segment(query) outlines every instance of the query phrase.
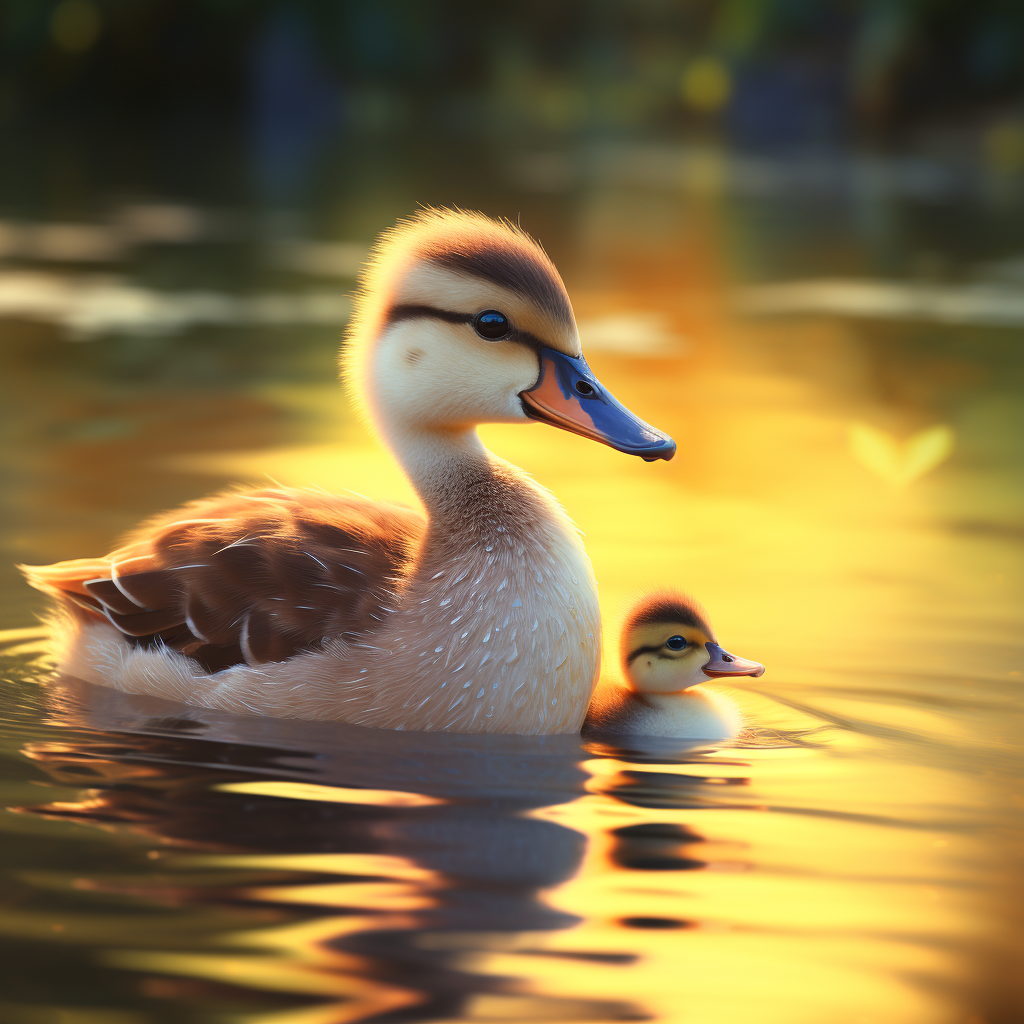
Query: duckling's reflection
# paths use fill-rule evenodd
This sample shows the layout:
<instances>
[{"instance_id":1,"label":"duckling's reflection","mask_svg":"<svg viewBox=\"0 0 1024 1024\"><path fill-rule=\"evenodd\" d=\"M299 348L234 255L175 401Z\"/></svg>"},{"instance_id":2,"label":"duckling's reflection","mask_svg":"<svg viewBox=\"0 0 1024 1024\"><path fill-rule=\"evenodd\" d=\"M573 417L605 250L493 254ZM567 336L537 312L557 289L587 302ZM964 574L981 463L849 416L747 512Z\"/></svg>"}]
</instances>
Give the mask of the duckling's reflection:
<instances>
[{"instance_id":1,"label":"duckling's reflection","mask_svg":"<svg viewBox=\"0 0 1024 1024\"><path fill-rule=\"evenodd\" d=\"M708 745L700 743L685 743L660 737L632 737L630 747L614 746L600 742L588 742L585 747L594 754L638 765L650 764L671 767L690 765L714 769L714 772L659 771L642 768L625 768L602 777L597 787L600 792L633 806L652 809L661 808L679 810L719 808L752 808L756 805L738 795L752 782L746 774L722 774L721 769L747 769L748 762L720 757L708 758Z\"/></svg>"},{"instance_id":2,"label":"duckling's reflection","mask_svg":"<svg viewBox=\"0 0 1024 1024\"><path fill-rule=\"evenodd\" d=\"M647 821L613 829L609 860L618 867L630 871L661 872L712 870L741 871L750 867L740 853L741 843L709 840L689 825L669 822ZM749 785L748 777L625 768L616 773L601 777L600 791L616 799L640 808L674 810L749 807L722 793ZM650 744L645 737L641 749L616 748L601 744L587 744L592 752L628 760L634 764L652 763L666 767L685 765L726 768L746 768L745 762L716 759L712 762L694 743L685 748L656 739ZM695 922L659 916L623 918L620 922L624 927L654 929L691 927Z\"/></svg>"},{"instance_id":3,"label":"duckling's reflection","mask_svg":"<svg viewBox=\"0 0 1024 1024\"><path fill-rule=\"evenodd\" d=\"M705 837L686 826L669 823L644 823L621 827L611 831L616 840L609 857L614 864L629 870L654 871L699 870L707 867L707 861L692 856L693 851L706 841Z\"/></svg>"},{"instance_id":4,"label":"duckling's reflection","mask_svg":"<svg viewBox=\"0 0 1024 1024\"><path fill-rule=\"evenodd\" d=\"M90 787L80 801L21 808L29 813L143 833L159 841L161 870L175 872L173 849L207 852L215 869L221 854L226 885L190 887L187 869L173 882L176 902L269 903L283 924L339 920L337 931L317 931L316 948L336 954L344 970L377 992L356 1015L347 1001L344 1020L391 1019L398 1005L405 1021L461 1017L475 998L529 1001L529 1014L551 1019L638 1019L636 1007L599 1000L524 995L522 983L475 972L465 964L465 953L513 947L517 933L564 929L578 920L543 904L537 893L573 876L586 848L584 835L553 822L523 815L523 811L573 800L584 790L578 737L521 737L394 733L328 723L249 719L119 693L65 679L50 688L51 722L72 728L70 741L30 744L24 752L61 784ZM366 883L399 883L402 896L375 904ZM284 855L294 858L253 884L253 871ZM286 798L289 783L303 799ZM388 864L405 866L389 876ZM253 855L249 865L237 855Z\"/></svg>"}]
</instances>

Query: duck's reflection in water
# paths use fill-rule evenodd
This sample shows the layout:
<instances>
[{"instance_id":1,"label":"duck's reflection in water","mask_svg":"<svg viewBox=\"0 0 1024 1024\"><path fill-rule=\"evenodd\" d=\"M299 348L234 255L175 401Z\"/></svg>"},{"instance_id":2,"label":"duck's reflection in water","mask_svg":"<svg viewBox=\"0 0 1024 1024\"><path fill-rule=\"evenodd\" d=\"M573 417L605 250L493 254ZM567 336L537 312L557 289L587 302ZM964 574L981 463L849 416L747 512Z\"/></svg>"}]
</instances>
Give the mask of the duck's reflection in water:
<instances>
[{"instance_id":1,"label":"duck's reflection in water","mask_svg":"<svg viewBox=\"0 0 1024 1024\"><path fill-rule=\"evenodd\" d=\"M76 888L181 907L213 905L260 909L253 928L198 936L190 949L162 934L159 924L141 943L135 929L105 936L106 962L142 972L155 995L175 994L174 977L190 979L184 991L197 997L196 983L264 991L276 1005L285 991L301 1000L329 997L316 1021L453 1019L483 1015L499 1019L643 1019L636 1007L602 1000L543 995L518 978L491 976L473 968L481 952L507 949L544 957L538 934L569 927L578 920L546 905L538 894L576 874L587 842L582 833L523 812L576 799L584 786L578 737L521 737L394 733L321 723L242 718L123 694L64 679L50 689L51 721L71 728L69 741L32 743L23 751L60 784L88 787L78 800L19 808L24 812L152 836L154 872L76 880ZM551 952L569 967L574 956L589 962L609 954Z\"/></svg>"}]
</instances>

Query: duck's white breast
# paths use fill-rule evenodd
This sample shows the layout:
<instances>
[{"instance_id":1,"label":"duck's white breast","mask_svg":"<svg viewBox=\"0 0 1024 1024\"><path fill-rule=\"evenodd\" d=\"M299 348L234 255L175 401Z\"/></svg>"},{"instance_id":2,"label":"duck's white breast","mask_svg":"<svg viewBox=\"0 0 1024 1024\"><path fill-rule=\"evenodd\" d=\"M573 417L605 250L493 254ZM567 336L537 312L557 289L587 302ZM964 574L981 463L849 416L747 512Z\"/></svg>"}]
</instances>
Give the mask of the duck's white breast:
<instances>
[{"instance_id":1,"label":"duck's white breast","mask_svg":"<svg viewBox=\"0 0 1024 1024\"><path fill-rule=\"evenodd\" d=\"M599 608L593 570L574 526L554 499L532 484L534 507L526 518L519 506L511 516L501 506L483 509L472 526L473 543L439 541L424 559L387 630L387 650L365 674L372 675L378 711L369 712L363 723L410 729L536 733L572 732L580 729L599 669L601 644ZM393 704L385 698L398 688L405 699Z\"/></svg>"}]
</instances>

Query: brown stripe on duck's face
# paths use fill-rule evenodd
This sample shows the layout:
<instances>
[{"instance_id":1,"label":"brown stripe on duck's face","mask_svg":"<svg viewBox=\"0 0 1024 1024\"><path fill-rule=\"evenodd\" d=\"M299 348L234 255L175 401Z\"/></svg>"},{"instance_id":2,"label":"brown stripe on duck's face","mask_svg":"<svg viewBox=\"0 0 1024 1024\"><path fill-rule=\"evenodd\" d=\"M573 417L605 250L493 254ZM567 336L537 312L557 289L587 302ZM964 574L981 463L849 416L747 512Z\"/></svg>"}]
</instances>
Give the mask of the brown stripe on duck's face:
<instances>
[{"instance_id":1,"label":"brown stripe on duck's face","mask_svg":"<svg viewBox=\"0 0 1024 1024\"><path fill-rule=\"evenodd\" d=\"M386 429L389 423L408 430L465 429L485 422L522 422L527 420L519 394L535 384L539 370L539 350L553 343L568 351L579 351L574 321L558 321L528 298L486 280L421 261L408 270L384 315L384 326L373 353L367 390L375 420Z\"/></svg>"},{"instance_id":2,"label":"brown stripe on duck's face","mask_svg":"<svg viewBox=\"0 0 1024 1024\"><path fill-rule=\"evenodd\" d=\"M493 310L503 315L509 326L509 333L493 339L484 336L478 340L512 341L536 352L546 347L574 357L582 356L582 352L575 322L568 299L563 290L563 304L552 303L548 294L554 286L552 282L539 296L523 292L484 277L431 260L418 260L409 270L389 303L386 319L391 322L409 318L434 319L450 323L458 322L472 329L474 319L483 311ZM533 378L526 386L533 385L537 375L535 359Z\"/></svg>"},{"instance_id":3,"label":"brown stripe on duck's face","mask_svg":"<svg viewBox=\"0 0 1024 1024\"><path fill-rule=\"evenodd\" d=\"M646 458L669 458L675 443L621 406L601 385L583 359L571 305L559 275L541 248L517 229L471 214L429 212L398 231L383 247L367 275L354 319L356 326L347 360L351 377L361 383L376 423L401 430L460 429L484 422L541 420ZM373 340L360 336L360 330L373 333Z\"/></svg>"}]
</instances>

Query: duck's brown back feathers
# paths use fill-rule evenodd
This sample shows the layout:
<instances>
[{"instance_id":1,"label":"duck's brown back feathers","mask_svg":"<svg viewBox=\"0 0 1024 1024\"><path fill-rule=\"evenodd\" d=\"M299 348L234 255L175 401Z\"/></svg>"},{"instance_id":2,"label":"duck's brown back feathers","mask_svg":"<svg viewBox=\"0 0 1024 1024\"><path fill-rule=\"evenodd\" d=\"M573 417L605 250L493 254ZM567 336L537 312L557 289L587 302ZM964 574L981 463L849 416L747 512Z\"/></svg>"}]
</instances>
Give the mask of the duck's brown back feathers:
<instances>
[{"instance_id":1,"label":"duck's brown back feathers","mask_svg":"<svg viewBox=\"0 0 1024 1024\"><path fill-rule=\"evenodd\" d=\"M282 660L340 635L352 639L371 631L394 605L396 591L417 550L425 528L421 515L410 509L314 491L281 488L234 493L193 503L147 524L126 545L104 558L76 560L22 569L32 585L88 616L106 619L135 644L161 643L194 658L209 672L241 662L252 664Z\"/></svg>"}]
</instances>

